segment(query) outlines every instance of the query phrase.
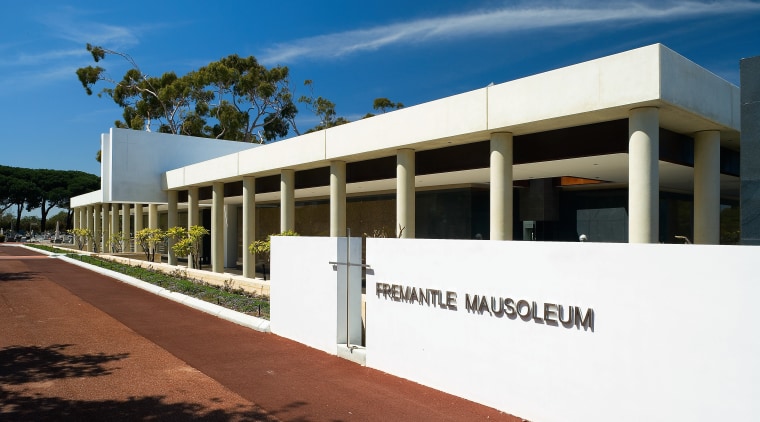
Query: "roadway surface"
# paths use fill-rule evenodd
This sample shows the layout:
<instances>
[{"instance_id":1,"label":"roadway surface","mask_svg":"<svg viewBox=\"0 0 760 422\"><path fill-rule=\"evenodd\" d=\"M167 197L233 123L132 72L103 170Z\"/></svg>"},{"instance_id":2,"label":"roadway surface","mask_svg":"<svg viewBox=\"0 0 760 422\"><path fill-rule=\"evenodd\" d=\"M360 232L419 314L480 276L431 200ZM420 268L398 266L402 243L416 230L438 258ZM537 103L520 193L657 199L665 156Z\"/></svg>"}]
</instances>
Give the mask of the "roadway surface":
<instances>
[{"instance_id":1,"label":"roadway surface","mask_svg":"<svg viewBox=\"0 0 760 422\"><path fill-rule=\"evenodd\" d=\"M260 333L217 318L80 267L23 248L0 244L0 421L129 421L140 420L173 421L471 421L476 420L519 421L523 419L323 353L272 334Z\"/></svg>"}]
</instances>

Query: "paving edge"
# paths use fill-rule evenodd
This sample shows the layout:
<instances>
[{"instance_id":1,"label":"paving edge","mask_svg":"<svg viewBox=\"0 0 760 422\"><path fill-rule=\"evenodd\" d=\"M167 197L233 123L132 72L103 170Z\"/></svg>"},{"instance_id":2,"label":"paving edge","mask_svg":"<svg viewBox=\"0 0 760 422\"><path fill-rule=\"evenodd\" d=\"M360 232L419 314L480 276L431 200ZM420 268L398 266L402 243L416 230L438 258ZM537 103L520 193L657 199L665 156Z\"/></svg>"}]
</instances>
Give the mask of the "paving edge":
<instances>
[{"instance_id":1,"label":"paving edge","mask_svg":"<svg viewBox=\"0 0 760 422\"><path fill-rule=\"evenodd\" d=\"M260 318L248 315L180 293L174 292L121 273L103 268L77 260L68 257L59 253L54 253L40 249L22 246L27 249L45 254L53 258L57 258L67 262L106 276L176 302L234 323L249 328L262 332L271 332L270 327L270 321Z\"/></svg>"}]
</instances>

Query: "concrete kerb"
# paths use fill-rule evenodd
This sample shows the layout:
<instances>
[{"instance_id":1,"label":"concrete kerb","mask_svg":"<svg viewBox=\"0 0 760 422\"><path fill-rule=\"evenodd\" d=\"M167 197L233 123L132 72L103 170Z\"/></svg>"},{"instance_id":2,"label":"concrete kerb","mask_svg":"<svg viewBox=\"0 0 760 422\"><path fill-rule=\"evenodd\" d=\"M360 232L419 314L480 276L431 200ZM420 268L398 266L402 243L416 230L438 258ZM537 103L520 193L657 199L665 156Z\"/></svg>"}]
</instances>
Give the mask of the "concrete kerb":
<instances>
[{"instance_id":1,"label":"concrete kerb","mask_svg":"<svg viewBox=\"0 0 760 422\"><path fill-rule=\"evenodd\" d=\"M20 246L30 250L42 253L69 263L76 265L117 280L184 305L251 329L263 332L271 332L270 327L270 321L260 318L248 315L180 293L171 291L163 288L126 275L67 257L59 253L53 253L38 249L25 246Z\"/></svg>"}]
</instances>

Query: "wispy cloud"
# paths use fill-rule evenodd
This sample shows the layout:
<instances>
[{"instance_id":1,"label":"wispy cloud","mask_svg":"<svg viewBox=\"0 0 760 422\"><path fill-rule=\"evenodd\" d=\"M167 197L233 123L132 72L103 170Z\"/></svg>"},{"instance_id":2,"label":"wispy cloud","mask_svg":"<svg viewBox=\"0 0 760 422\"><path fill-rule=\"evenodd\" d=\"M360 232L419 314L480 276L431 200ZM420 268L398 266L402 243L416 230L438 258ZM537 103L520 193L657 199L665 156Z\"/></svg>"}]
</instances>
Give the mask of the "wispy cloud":
<instances>
[{"instance_id":1,"label":"wispy cloud","mask_svg":"<svg viewBox=\"0 0 760 422\"><path fill-rule=\"evenodd\" d=\"M574 26L588 24L599 24L642 23L660 21L673 21L704 16L760 12L760 3L743 0L722 2L678 1L652 4L640 3L597 2L583 2L554 4L532 3L521 6L498 8L454 15L415 20L363 29L320 35L279 44L259 55L261 62L268 64L279 64L290 63L303 59L316 59L335 58L398 45L428 43L449 39L463 39L468 37Z\"/></svg>"},{"instance_id":2,"label":"wispy cloud","mask_svg":"<svg viewBox=\"0 0 760 422\"><path fill-rule=\"evenodd\" d=\"M68 7L62 7L61 9L38 18L39 22L49 29L49 33L56 38L82 45L89 43L97 45L106 45L113 49L133 46L139 44L139 39L137 35L143 28L112 25L97 21L97 12L87 12Z\"/></svg>"},{"instance_id":3,"label":"wispy cloud","mask_svg":"<svg viewBox=\"0 0 760 422\"><path fill-rule=\"evenodd\" d=\"M36 65L42 63L49 63L52 61L56 61L63 60L74 57L81 57L86 54L88 54L84 48L79 48L77 49L72 49L50 50L32 54L24 53L20 53L15 56L9 57L3 57L0 61L0 66L25 66Z\"/></svg>"},{"instance_id":4,"label":"wispy cloud","mask_svg":"<svg viewBox=\"0 0 760 422\"><path fill-rule=\"evenodd\" d=\"M106 24L97 22L96 17L90 16L95 12L82 12L69 7L62 7L34 17L34 22L42 27L37 33L37 37L45 42L37 43L19 42L2 45L5 49L0 60L0 69L5 76L1 84L6 89L35 86L42 86L48 83L69 79L74 80L74 73L77 68L90 62L89 55L84 46L87 42L116 49L132 47L140 43L137 34L140 29Z\"/></svg>"}]
</instances>

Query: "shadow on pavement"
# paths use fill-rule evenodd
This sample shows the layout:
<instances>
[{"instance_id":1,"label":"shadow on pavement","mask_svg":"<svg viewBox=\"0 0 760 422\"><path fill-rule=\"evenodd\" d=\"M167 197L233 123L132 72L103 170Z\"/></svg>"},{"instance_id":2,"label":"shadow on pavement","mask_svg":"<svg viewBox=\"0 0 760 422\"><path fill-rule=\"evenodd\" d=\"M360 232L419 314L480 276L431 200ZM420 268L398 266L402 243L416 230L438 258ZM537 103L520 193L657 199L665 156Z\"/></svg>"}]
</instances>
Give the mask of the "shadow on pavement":
<instances>
[{"instance_id":1,"label":"shadow on pavement","mask_svg":"<svg viewBox=\"0 0 760 422\"><path fill-rule=\"evenodd\" d=\"M51 397L25 391L24 384L67 378L77 378L107 376L113 372L103 364L127 358L129 353L108 355L100 354L67 355L61 352L73 345L56 344L45 347L35 346L10 346L0 350L0 420L29 421L148 421L274 421L278 420L250 405L232 410L209 409L198 403L166 403L163 396L130 397L124 400L73 400L60 397ZM8 386L18 386L11 391Z\"/></svg>"},{"instance_id":2,"label":"shadow on pavement","mask_svg":"<svg viewBox=\"0 0 760 422\"><path fill-rule=\"evenodd\" d=\"M90 377L108 375L111 371L103 367L104 363L123 359L129 357L127 353L111 355L101 354L87 354L75 356L67 355L61 352L72 345L65 344L56 344L45 347L37 346L10 346L0 350L0 385L15 385L54 379L73 377Z\"/></svg>"},{"instance_id":3,"label":"shadow on pavement","mask_svg":"<svg viewBox=\"0 0 760 422\"><path fill-rule=\"evenodd\" d=\"M67 400L63 398L30 396L20 393L4 391L0 386L0 418L17 421L211 421L275 421L277 420L257 410L243 409L239 411L207 410L203 405L192 403L163 403L163 396L131 397L125 400L107 400L97 401Z\"/></svg>"},{"instance_id":4,"label":"shadow on pavement","mask_svg":"<svg viewBox=\"0 0 760 422\"><path fill-rule=\"evenodd\" d=\"M22 280L31 281L37 278L38 273L36 272L27 271L23 272L5 273L0 273L0 281L17 281Z\"/></svg>"}]
</instances>

